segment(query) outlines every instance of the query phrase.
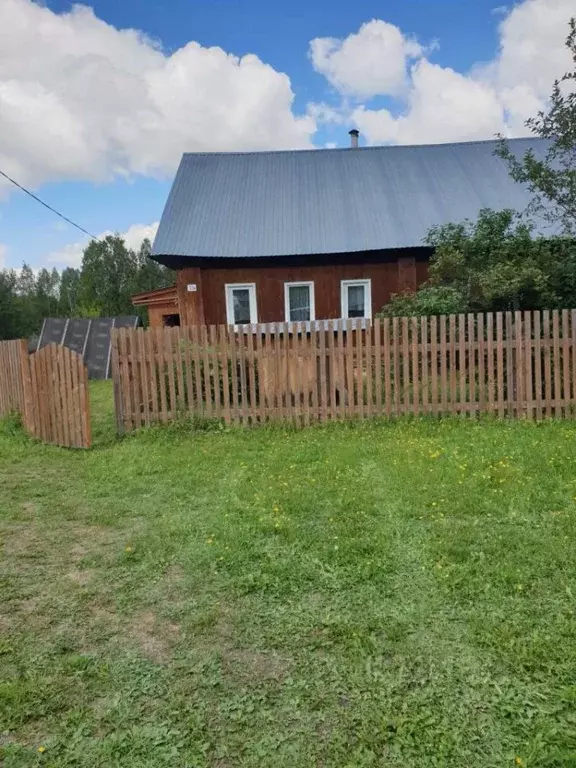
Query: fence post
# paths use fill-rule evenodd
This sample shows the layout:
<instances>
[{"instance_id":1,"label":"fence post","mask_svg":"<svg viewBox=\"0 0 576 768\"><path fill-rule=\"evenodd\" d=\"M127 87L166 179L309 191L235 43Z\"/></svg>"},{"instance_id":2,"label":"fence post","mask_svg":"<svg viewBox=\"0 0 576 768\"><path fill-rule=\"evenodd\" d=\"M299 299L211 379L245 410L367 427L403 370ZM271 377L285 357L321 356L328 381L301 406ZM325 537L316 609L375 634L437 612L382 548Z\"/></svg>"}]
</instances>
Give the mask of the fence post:
<instances>
[{"instance_id":1,"label":"fence post","mask_svg":"<svg viewBox=\"0 0 576 768\"><path fill-rule=\"evenodd\" d=\"M30 365L28 350L28 344L26 340L20 340L20 353L21 375L23 397L22 402L22 418L24 427L26 431L35 436L35 429L34 408L32 392Z\"/></svg>"},{"instance_id":2,"label":"fence post","mask_svg":"<svg viewBox=\"0 0 576 768\"><path fill-rule=\"evenodd\" d=\"M120 383L119 354L118 356L118 329L112 327L111 332L111 360L113 387L113 391L116 421L117 431L119 435L124 435L124 405L122 395L122 389Z\"/></svg>"}]
</instances>

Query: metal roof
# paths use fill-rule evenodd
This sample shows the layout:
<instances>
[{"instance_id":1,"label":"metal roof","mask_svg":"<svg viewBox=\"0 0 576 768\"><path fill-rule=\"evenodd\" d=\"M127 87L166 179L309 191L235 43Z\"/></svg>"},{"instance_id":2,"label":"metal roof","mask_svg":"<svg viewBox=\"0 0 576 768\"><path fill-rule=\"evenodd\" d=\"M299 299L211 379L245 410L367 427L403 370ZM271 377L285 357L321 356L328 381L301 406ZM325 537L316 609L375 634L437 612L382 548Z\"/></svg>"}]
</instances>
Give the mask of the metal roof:
<instances>
[{"instance_id":1,"label":"metal roof","mask_svg":"<svg viewBox=\"0 0 576 768\"><path fill-rule=\"evenodd\" d=\"M276 152L184 154L167 201L153 247L153 256L210 257L262 257L336 253L419 247L432 226L475 218L481 208L524 210L530 201L529 191L510 178L506 164L494 154L497 141L418 146L390 146L353 149L283 151ZM529 148L542 158L549 142L532 138L509 140L513 153L520 155Z\"/></svg>"}]
</instances>

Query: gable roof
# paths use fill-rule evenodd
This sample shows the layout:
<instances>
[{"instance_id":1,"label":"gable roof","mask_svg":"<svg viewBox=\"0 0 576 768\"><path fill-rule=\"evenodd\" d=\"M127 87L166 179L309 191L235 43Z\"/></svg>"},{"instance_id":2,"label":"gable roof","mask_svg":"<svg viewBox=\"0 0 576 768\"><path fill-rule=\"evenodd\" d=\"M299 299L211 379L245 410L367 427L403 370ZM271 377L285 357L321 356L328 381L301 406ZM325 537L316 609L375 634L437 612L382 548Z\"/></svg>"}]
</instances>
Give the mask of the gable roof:
<instances>
[{"instance_id":1,"label":"gable roof","mask_svg":"<svg viewBox=\"0 0 576 768\"><path fill-rule=\"evenodd\" d=\"M260 257L326 254L419 247L432 226L476 218L480 208L525 210L531 199L528 190L510 178L506 164L493 153L498 141L418 146L390 146L349 149L237 153L184 154L167 201L153 247L153 256L206 257ZM550 144L544 140L531 138L509 140L513 153L521 155L530 148L541 158Z\"/></svg>"}]
</instances>

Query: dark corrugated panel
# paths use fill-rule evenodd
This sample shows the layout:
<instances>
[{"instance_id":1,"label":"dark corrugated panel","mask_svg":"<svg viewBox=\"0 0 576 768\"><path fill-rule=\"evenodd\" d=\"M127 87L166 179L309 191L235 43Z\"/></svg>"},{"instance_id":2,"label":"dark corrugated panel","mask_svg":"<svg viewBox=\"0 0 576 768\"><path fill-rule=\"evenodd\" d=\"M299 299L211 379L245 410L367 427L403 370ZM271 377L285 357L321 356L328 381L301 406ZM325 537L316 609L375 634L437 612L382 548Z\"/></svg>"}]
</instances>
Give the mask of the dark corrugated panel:
<instances>
[{"instance_id":1,"label":"dark corrugated panel","mask_svg":"<svg viewBox=\"0 0 576 768\"><path fill-rule=\"evenodd\" d=\"M510 178L506 164L494 154L497 141L440 145L379 147L355 149L270 152L235 154L184 154L160 223L153 250L154 256L235 257L255 257L339 253L421 246L430 227L475 218L481 208L524 210L530 201L529 192ZM542 158L549 144L539 139L514 139L508 144L518 156L529 148Z\"/></svg>"}]
</instances>

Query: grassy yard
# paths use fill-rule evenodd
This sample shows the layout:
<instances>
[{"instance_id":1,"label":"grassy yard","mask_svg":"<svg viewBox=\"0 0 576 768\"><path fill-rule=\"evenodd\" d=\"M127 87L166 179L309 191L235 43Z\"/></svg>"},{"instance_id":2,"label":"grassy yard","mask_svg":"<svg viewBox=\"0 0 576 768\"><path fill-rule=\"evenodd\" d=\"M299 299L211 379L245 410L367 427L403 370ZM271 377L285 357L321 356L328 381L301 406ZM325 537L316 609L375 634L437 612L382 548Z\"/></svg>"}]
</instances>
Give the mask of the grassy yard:
<instances>
[{"instance_id":1,"label":"grassy yard","mask_svg":"<svg viewBox=\"0 0 576 768\"><path fill-rule=\"evenodd\" d=\"M75 452L33 444L10 422L0 423L0 763L7 768L39 766L215 767L256 766L360 768L364 766L430 767L576 766L576 423L475 423L454 420L340 425L297 431L277 429L191 431L183 427L147 430L117 442L113 436L108 385L93 389L97 446L90 452Z\"/></svg>"}]
</instances>

